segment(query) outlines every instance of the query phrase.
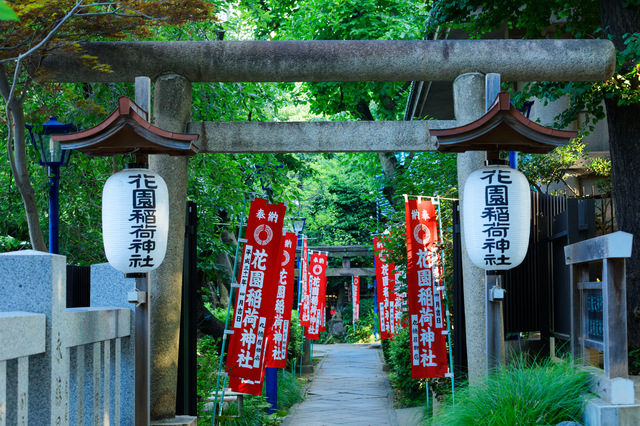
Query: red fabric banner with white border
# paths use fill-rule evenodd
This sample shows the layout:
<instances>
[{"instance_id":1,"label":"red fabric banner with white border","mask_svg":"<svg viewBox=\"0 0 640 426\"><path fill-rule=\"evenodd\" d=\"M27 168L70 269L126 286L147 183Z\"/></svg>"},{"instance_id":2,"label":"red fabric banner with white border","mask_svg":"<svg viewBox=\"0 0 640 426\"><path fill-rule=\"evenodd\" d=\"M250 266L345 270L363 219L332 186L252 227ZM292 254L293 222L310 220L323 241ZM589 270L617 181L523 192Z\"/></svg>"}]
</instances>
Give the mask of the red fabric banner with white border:
<instances>
[{"instance_id":1,"label":"red fabric banner with white border","mask_svg":"<svg viewBox=\"0 0 640 426\"><path fill-rule=\"evenodd\" d=\"M373 239L377 285L377 295L378 311L381 339L388 339L396 332L394 323L395 311L395 265L392 263L385 263L386 257L384 250L384 243L379 238L375 237Z\"/></svg>"},{"instance_id":2,"label":"red fabric banner with white border","mask_svg":"<svg viewBox=\"0 0 640 426\"><path fill-rule=\"evenodd\" d=\"M271 336L267 349L266 358L266 367L281 368L286 368L288 340L289 336L292 310L295 264L295 260L297 237L295 233L287 233L282 239L281 245L282 259L279 275L275 305L275 310L274 319Z\"/></svg>"},{"instance_id":3,"label":"red fabric banner with white border","mask_svg":"<svg viewBox=\"0 0 640 426\"><path fill-rule=\"evenodd\" d=\"M327 258L327 253L311 253L309 264L309 320L310 324L305 331L305 337L314 340L318 340L319 334L325 326L325 315L326 278Z\"/></svg>"},{"instance_id":4,"label":"red fabric banner with white border","mask_svg":"<svg viewBox=\"0 0 640 426\"><path fill-rule=\"evenodd\" d=\"M231 391L238 392L255 395L262 395L264 375L264 367L262 370L262 375L260 381L247 380L234 376L229 376L229 387Z\"/></svg>"},{"instance_id":5,"label":"red fabric banner with white border","mask_svg":"<svg viewBox=\"0 0 640 426\"><path fill-rule=\"evenodd\" d=\"M403 328L407 326L406 318L404 314L406 313L406 292L400 292L399 290L402 286L403 281L401 272L396 272L395 275L394 307L394 315L393 320L395 332L399 333L401 328ZM403 316L405 319L403 323Z\"/></svg>"},{"instance_id":6,"label":"red fabric banner with white border","mask_svg":"<svg viewBox=\"0 0 640 426\"><path fill-rule=\"evenodd\" d=\"M405 203L406 210L407 260L407 276L409 321L411 330L412 379L444 377L448 371L446 345L446 327L443 321L442 297L440 289L440 264L437 245L438 235L438 229L434 205L428 200L408 199Z\"/></svg>"},{"instance_id":7,"label":"red fabric banner with white border","mask_svg":"<svg viewBox=\"0 0 640 426\"><path fill-rule=\"evenodd\" d=\"M269 204L263 199L255 199L251 204L245 237L247 241L244 247L232 328L233 332L230 339L227 360L227 371L230 375L240 377L247 380L260 381L262 374L262 368L265 349L272 330L277 291L279 269L281 262L280 244L282 237L282 229L286 208L284 204Z\"/></svg>"},{"instance_id":8,"label":"red fabric banner with white border","mask_svg":"<svg viewBox=\"0 0 640 426\"><path fill-rule=\"evenodd\" d=\"M353 321L355 322L359 320L360 296L360 276L352 276L352 288L353 312Z\"/></svg>"},{"instance_id":9,"label":"red fabric banner with white border","mask_svg":"<svg viewBox=\"0 0 640 426\"><path fill-rule=\"evenodd\" d=\"M310 324L309 319L309 304L310 300L309 295L309 269L308 246L306 237L303 237L302 242L302 247L300 267L300 288L301 294L300 301L301 299L300 314L300 325L307 328Z\"/></svg>"}]
</instances>

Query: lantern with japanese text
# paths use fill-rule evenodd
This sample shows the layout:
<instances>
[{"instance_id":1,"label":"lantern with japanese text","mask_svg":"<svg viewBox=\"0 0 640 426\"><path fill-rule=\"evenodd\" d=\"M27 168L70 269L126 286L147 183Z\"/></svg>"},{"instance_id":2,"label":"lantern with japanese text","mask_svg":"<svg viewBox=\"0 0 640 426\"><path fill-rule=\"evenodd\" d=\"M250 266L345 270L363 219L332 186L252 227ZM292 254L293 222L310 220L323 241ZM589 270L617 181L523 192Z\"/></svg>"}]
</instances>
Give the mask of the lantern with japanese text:
<instances>
[{"instance_id":1,"label":"lantern with japanese text","mask_svg":"<svg viewBox=\"0 0 640 426\"><path fill-rule=\"evenodd\" d=\"M528 247L530 231L530 214L531 206L529 185L526 178L522 173L503 164L492 164L473 172L468 178L465 184L462 211L467 253L471 260L477 267L487 270L506 270L518 266L524 259Z\"/></svg>"},{"instance_id":2,"label":"lantern with japanese text","mask_svg":"<svg viewBox=\"0 0 640 426\"><path fill-rule=\"evenodd\" d=\"M111 176L106 182L103 190L102 207L102 218L103 240L107 259L114 268L125 273L145 273L155 269L163 262L166 252L169 218L169 200L167 186L161 176L145 168L128 168Z\"/></svg>"}]
</instances>

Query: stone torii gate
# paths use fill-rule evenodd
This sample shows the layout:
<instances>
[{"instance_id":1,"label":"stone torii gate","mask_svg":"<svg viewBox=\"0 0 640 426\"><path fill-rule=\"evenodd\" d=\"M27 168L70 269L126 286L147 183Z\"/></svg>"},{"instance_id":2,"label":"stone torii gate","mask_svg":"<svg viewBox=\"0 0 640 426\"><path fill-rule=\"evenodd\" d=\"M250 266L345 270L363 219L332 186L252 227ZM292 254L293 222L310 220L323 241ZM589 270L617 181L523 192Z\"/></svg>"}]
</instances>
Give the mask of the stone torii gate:
<instances>
[{"instance_id":1,"label":"stone torii gate","mask_svg":"<svg viewBox=\"0 0 640 426\"><path fill-rule=\"evenodd\" d=\"M89 69L70 56L49 57L44 64L60 82L133 82L136 76L146 76L155 81L153 119L156 126L169 131L200 133L200 153L227 152L411 152L436 150L436 138L429 133L429 129L445 129L469 123L485 113L483 73L499 73L505 81L605 81L612 75L615 63L615 51L612 42L604 40L447 40L443 41L280 41L136 42L94 42L81 45L87 53L110 65L113 73L104 74ZM457 121L262 123L256 122L190 123L191 101L191 83L199 82L454 81L454 91ZM174 418L175 412L183 242L187 173L187 159L156 155L150 155L150 168L161 174L169 186L171 223L166 257L162 266L150 274L152 358L151 383L151 420ZM483 375L485 352L483 276L463 252L463 262L470 376L472 380ZM458 154L459 181L463 182L471 171L482 166L484 154L476 152Z\"/></svg>"}]
</instances>

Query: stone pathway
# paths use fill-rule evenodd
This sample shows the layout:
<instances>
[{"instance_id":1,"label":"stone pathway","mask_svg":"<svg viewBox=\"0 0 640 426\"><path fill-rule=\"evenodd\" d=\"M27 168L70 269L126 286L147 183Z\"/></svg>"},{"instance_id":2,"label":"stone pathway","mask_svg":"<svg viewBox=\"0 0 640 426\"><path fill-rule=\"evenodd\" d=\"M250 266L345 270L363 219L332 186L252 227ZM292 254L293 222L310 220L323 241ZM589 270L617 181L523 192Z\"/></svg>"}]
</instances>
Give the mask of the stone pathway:
<instances>
[{"instance_id":1,"label":"stone pathway","mask_svg":"<svg viewBox=\"0 0 640 426\"><path fill-rule=\"evenodd\" d=\"M393 408L393 394L387 375L383 372L379 349L373 348L368 344L337 344L333 345L314 345L314 356L323 351L325 356L316 369L312 383L308 390L305 400L293 407L289 415L285 418L283 425L295 426L346 425L370 426L375 425L388 425L399 426L398 418Z\"/></svg>"}]
</instances>

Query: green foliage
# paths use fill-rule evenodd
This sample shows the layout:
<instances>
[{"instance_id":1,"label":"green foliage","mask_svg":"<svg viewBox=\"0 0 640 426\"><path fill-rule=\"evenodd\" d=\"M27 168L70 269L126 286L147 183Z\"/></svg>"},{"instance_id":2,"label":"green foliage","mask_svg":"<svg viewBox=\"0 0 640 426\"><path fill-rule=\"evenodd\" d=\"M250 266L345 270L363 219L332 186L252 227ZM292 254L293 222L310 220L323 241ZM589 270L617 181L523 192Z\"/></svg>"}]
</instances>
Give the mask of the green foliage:
<instances>
[{"instance_id":1,"label":"green foliage","mask_svg":"<svg viewBox=\"0 0 640 426\"><path fill-rule=\"evenodd\" d=\"M200 418L206 421L208 416L209 423L211 419L211 413L205 410L206 399L216 392L217 375L220 363L219 350L221 343L221 339L215 339L207 335L199 337L197 344L197 360L198 364L197 373L197 394L198 396L197 407Z\"/></svg>"},{"instance_id":2,"label":"green foliage","mask_svg":"<svg viewBox=\"0 0 640 426\"><path fill-rule=\"evenodd\" d=\"M27 248L29 244L28 242L19 240L10 236L4 236L0 235L0 253L14 251L18 251Z\"/></svg>"},{"instance_id":3,"label":"green foliage","mask_svg":"<svg viewBox=\"0 0 640 426\"><path fill-rule=\"evenodd\" d=\"M269 415L266 411L270 406L267 402L263 391L263 395L259 396L245 396L244 401L243 415L239 415L236 404L230 404L228 408L223 411L221 420L223 425L245 426L266 425L277 425L295 403L302 401L304 390L302 383L293 375L285 370L278 370L278 410L275 414ZM202 417L206 421L207 417Z\"/></svg>"},{"instance_id":4,"label":"green foliage","mask_svg":"<svg viewBox=\"0 0 640 426\"><path fill-rule=\"evenodd\" d=\"M422 2L395 0L321 0L305 2L296 2L289 0L268 0L257 3L244 0L239 2L245 18L249 18L256 22L253 32L256 39L301 40L407 40L422 38L420 24L424 21L425 11ZM340 119L349 118L364 120L397 119L401 116L408 93L408 84L404 82L375 82L341 83L324 82L322 83L305 83L299 86L298 95L309 100L310 109L312 113Z\"/></svg>"},{"instance_id":5,"label":"green foliage","mask_svg":"<svg viewBox=\"0 0 640 426\"><path fill-rule=\"evenodd\" d=\"M582 196L581 188L572 188L568 182L568 178L576 176L578 172L572 171L572 167L581 166L600 179L596 181L597 188L601 194L611 194L611 160L607 158L590 156L581 138L576 138L565 147L557 148L545 155L537 154L522 155L519 167L529 181L538 191L555 194L559 191L549 190L553 185L558 184L572 192L567 195L578 197Z\"/></svg>"},{"instance_id":6,"label":"green foliage","mask_svg":"<svg viewBox=\"0 0 640 426\"><path fill-rule=\"evenodd\" d=\"M561 183L570 190L575 191L570 195L575 196L579 195L579 188L572 189L567 183L566 179L572 175L569 169L573 166L580 163L586 164L589 158L585 150L585 145L578 139L574 139L570 144L565 147L554 149L551 153L543 155L535 154L523 155L519 164L519 168L525 175L530 183L540 192L548 192L548 187L554 184Z\"/></svg>"},{"instance_id":7,"label":"green foliage","mask_svg":"<svg viewBox=\"0 0 640 426\"><path fill-rule=\"evenodd\" d=\"M285 370L278 370L278 408L281 410L288 410L295 404L302 401L304 396L304 389L302 383L295 375Z\"/></svg>"},{"instance_id":8,"label":"green foliage","mask_svg":"<svg viewBox=\"0 0 640 426\"><path fill-rule=\"evenodd\" d=\"M223 418L230 420L232 425L255 425L257 420L259 424L278 424L278 419L284 416L289 408L303 399L303 385L294 375L285 370L278 370L278 413L269 416L266 412L268 405L264 396L245 396L243 415L238 418L237 404L230 404L222 413ZM205 409L206 399L211 395L215 393L217 381L217 375L220 363L219 352L221 345L221 339L215 339L207 335L203 335L198 340L198 369L197 373L198 413L199 422L210 425L212 412ZM217 318L224 322L226 315L226 310L218 308L211 311ZM291 350L293 336L302 330L298 326L294 326L291 330L292 335L289 356L296 355ZM297 324L297 317L293 322Z\"/></svg>"},{"instance_id":9,"label":"green foliage","mask_svg":"<svg viewBox=\"0 0 640 426\"><path fill-rule=\"evenodd\" d=\"M574 33L583 33L599 26L599 17L598 2L575 0L538 0L534 2L515 2L508 0L493 0L489 1L469 0L458 0L454 2L443 0L435 0L428 21L427 31L434 32L440 27L452 26L456 28L461 28L469 32L472 37L477 37L500 28L504 23L510 31L516 30L517 34L522 34L528 38L539 38L552 32L552 35L559 36L567 32ZM550 22L556 22L554 28L550 28Z\"/></svg>"},{"instance_id":10,"label":"green foliage","mask_svg":"<svg viewBox=\"0 0 640 426\"><path fill-rule=\"evenodd\" d=\"M297 311L293 310L291 318L289 332L289 339L287 357L287 370L289 370L295 366L299 366L300 360L301 358L303 341L302 328L300 325Z\"/></svg>"},{"instance_id":11,"label":"green foliage","mask_svg":"<svg viewBox=\"0 0 640 426\"><path fill-rule=\"evenodd\" d=\"M399 170L402 172L395 175L394 180L384 179L380 186L393 185L396 190L395 194L396 208L387 210L387 214L377 227L377 233L384 234L380 237L383 241L388 263L395 263L397 271L404 272L407 264L406 239L406 217L403 194L414 196L434 197L434 203L440 196L440 220L442 224L443 240L439 242L444 262L444 281L446 285L450 286L453 269L449 262L453 258L452 253L453 244L452 233L453 208L451 199L455 199L458 195L457 186L457 168L455 155L424 152L413 155L406 158ZM403 287L399 287L400 292L407 289Z\"/></svg>"},{"instance_id":12,"label":"green foliage","mask_svg":"<svg viewBox=\"0 0 640 426\"><path fill-rule=\"evenodd\" d=\"M547 360L530 362L521 357L514 364L501 369L482 383L466 387L455 394L455 405L449 401L442 411L434 417L433 423L440 425L505 425L557 424L564 421L580 421L584 403L588 396L590 385L590 377L588 373L575 367L568 359L555 363Z\"/></svg>"},{"instance_id":13,"label":"green foliage","mask_svg":"<svg viewBox=\"0 0 640 426\"><path fill-rule=\"evenodd\" d=\"M629 352L629 367L630 365L629 371L630 369L629 374L637 375L640 371L640 349L634 349Z\"/></svg>"},{"instance_id":14,"label":"green foliage","mask_svg":"<svg viewBox=\"0 0 640 426\"><path fill-rule=\"evenodd\" d=\"M429 31L436 31L438 27L445 24L467 30L476 37L499 28L505 21L510 30L520 31L522 37L535 39L550 35L557 38L608 38L616 44L616 67L612 78L604 82L537 82L528 84L514 98L517 104L522 100L536 97L545 101L553 101L568 94L570 101L569 108L562 112L557 118L559 128L565 128L577 119L584 111L588 113L584 119L581 131L585 134L592 130L596 122L605 118L605 113L602 102L605 98L615 99L618 105L631 105L640 101L638 66L640 62L640 32L623 33L618 39L609 33L609 28L601 28L599 2L574 0L545 0L515 3L508 0L495 0L491 1L465 0L453 2L440 0L436 1L430 15ZM635 1L625 3L635 5Z\"/></svg>"},{"instance_id":15,"label":"green foliage","mask_svg":"<svg viewBox=\"0 0 640 426\"><path fill-rule=\"evenodd\" d=\"M348 245L371 244L370 230L368 224L376 217L376 204L370 197L370 193L375 190L375 181L373 177L361 169L351 155L344 154L327 155L311 155L302 157L310 166L312 174L302 178L301 183L305 196L301 203L301 215L308 218L305 228L305 234L313 241L312 245Z\"/></svg>"},{"instance_id":16,"label":"green foliage","mask_svg":"<svg viewBox=\"0 0 640 426\"><path fill-rule=\"evenodd\" d=\"M0 20L5 21L18 20L18 18L14 11L3 1L0 1Z\"/></svg>"},{"instance_id":17,"label":"green foliage","mask_svg":"<svg viewBox=\"0 0 640 426\"><path fill-rule=\"evenodd\" d=\"M404 327L389 343L387 362L391 367L390 379L394 387L401 390L399 403L404 406L414 406L424 401L426 381L422 379L411 379L411 355L410 350L411 346L410 337L410 330Z\"/></svg>"},{"instance_id":18,"label":"green foliage","mask_svg":"<svg viewBox=\"0 0 640 426\"><path fill-rule=\"evenodd\" d=\"M376 328L373 308L374 302L374 298L360 298L360 307L359 318L357 322L353 325L353 303L350 303L342 309L342 316L345 327L345 334L343 339L345 343L370 343L375 341L375 332Z\"/></svg>"}]
</instances>

